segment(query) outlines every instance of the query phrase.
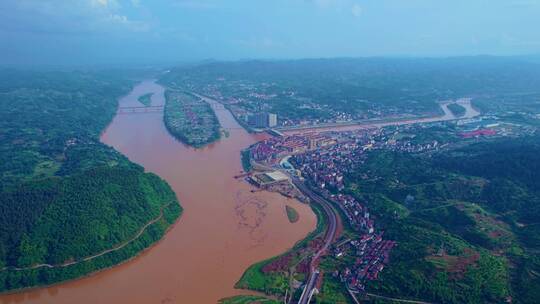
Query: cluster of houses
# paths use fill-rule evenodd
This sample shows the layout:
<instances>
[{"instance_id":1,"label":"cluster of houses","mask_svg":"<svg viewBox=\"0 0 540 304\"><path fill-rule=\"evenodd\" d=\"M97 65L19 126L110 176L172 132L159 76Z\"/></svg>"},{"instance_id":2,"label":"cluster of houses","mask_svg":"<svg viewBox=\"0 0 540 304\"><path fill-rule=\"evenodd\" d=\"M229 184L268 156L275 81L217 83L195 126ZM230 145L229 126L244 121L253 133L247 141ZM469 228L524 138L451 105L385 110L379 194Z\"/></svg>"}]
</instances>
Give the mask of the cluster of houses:
<instances>
[{"instance_id":1,"label":"cluster of houses","mask_svg":"<svg viewBox=\"0 0 540 304\"><path fill-rule=\"evenodd\" d=\"M388 263L391 249L395 245L395 241L383 240L382 234L375 231L375 221L371 218L368 208L351 195L342 193L345 187L344 181L345 175L363 162L366 149L373 148L376 144L373 138L381 135L380 131L367 131L361 132L349 132L314 134L268 139L251 148L252 158L268 165L275 165L283 157L292 155L289 160L307 181L316 188L321 195L335 203L341 210L353 229L359 233L359 238L341 243L335 246L334 253L337 258L347 255L352 255L354 263L349 264L338 272L341 279L352 292L360 292L364 291L366 281L377 279L380 273Z\"/></svg>"},{"instance_id":2,"label":"cluster of houses","mask_svg":"<svg viewBox=\"0 0 540 304\"><path fill-rule=\"evenodd\" d=\"M346 283L348 289L354 292L363 292L365 289L365 281L374 280L378 279L379 274L389 262L390 250L396 245L396 241L387 240L383 240L382 234L367 234L362 236L359 240L355 240L347 242L336 248L336 256L342 255L346 248L355 252L356 257L353 265L348 266L338 274L342 282Z\"/></svg>"},{"instance_id":3,"label":"cluster of houses","mask_svg":"<svg viewBox=\"0 0 540 304\"><path fill-rule=\"evenodd\" d=\"M349 135L349 140L340 142L324 149L318 149L301 154L294 155L290 161L302 172L302 175L318 188L319 192L325 197L335 203L346 217L352 228L362 234L359 239L340 243L335 249L335 256L339 258L347 254L354 254L354 263L342 270L339 275L341 279L352 292L364 292L366 281L377 279L380 273L388 263L391 249L395 246L395 241L383 240L382 233L375 233L375 222L370 216L368 208L352 196L341 192L344 188L344 175L362 162L365 148L374 144L369 137L356 137ZM347 245L352 250L346 250Z\"/></svg>"},{"instance_id":4,"label":"cluster of houses","mask_svg":"<svg viewBox=\"0 0 540 304\"><path fill-rule=\"evenodd\" d=\"M368 129L353 131L315 133L272 138L262 141L251 147L250 152L252 159L267 166L284 168L291 172L301 175L318 193L335 204L353 229L358 233L358 237L344 241L334 245L334 254L336 258L345 258L346 264L344 268L336 270L335 274L346 284L348 289L353 292L363 292L368 281L378 279L380 273L389 262L390 253L396 242L389 240L384 240L381 232L376 231L375 222L367 207L353 196L345 192L345 180L348 173L363 164L367 156L366 150L377 149L386 149L405 152L424 152L443 149L448 144L442 144L436 140L414 141L416 131L413 126L400 126L400 127L381 129Z\"/></svg>"},{"instance_id":5,"label":"cluster of houses","mask_svg":"<svg viewBox=\"0 0 540 304\"><path fill-rule=\"evenodd\" d=\"M251 159L259 162L263 162L267 164L274 164L281 159L286 156L294 152L301 152L306 151L306 147L304 143L305 139L299 136L289 136L287 137L273 137L259 142L250 148L250 155Z\"/></svg>"},{"instance_id":6,"label":"cluster of houses","mask_svg":"<svg viewBox=\"0 0 540 304\"><path fill-rule=\"evenodd\" d=\"M251 159L260 162L264 162L267 164L273 164L277 161L288 155L299 154L322 147L332 146L337 143L336 139L327 135L313 133L311 134L297 135L281 137L273 137L262 141L251 147L250 154Z\"/></svg>"},{"instance_id":7,"label":"cluster of houses","mask_svg":"<svg viewBox=\"0 0 540 304\"><path fill-rule=\"evenodd\" d=\"M344 142L328 146L324 149L317 149L305 153L294 155L291 160L295 167L301 170L303 176L308 179L320 189L327 189L333 191L340 191L344 189L344 174L348 173L357 163L361 158L361 154L363 154L363 150L358 148L362 145L354 140L349 142Z\"/></svg>"},{"instance_id":8,"label":"cluster of houses","mask_svg":"<svg viewBox=\"0 0 540 304\"><path fill-rule=\"evenodd\" d=\"M370 215L368 209L357 201L357 200L350 195L342 194L341 193L336 195L330 195L330 197L341 209L346 216L349 222L354 229L361 231L367 234L374 234L374 221L370 219Z\"/></svg>"},{"instance_id":9,"label":"cluster of houses","mask_svg":"<svg viewBox=\"0 0 540 304\"><path fill-rule=\"evenodd\" d=\"M366 150L379 149L413 153L418 153L441 150L450 144L440 139L429 139L421 137L419 141L414 139L419 130L427 127L422 125L415 126L401 126L383 129L367 129L355 131L315 133L272 138L262 141L251 147L250 155L253 160L269 166L285 168L289 171L300 175L321 195L335 204L353 229L358 233L358 237L346 240L334 245L333 249L335 258L345 258L345 267L334 272L335 276L340 278L351 292L363 292L368 281L378 279L380 273L389 262L390 252L397 242L390 240L384 240L381 232L376 231L375 222L366 206L351 195L344 192L346 175L362 164L367 156ZM496 131L489 129L481 129L460 133L461 138L497 135Z\"/></svg>"},{"instance_id":10,"label":"cluster of houses","mask_svg":"<svg viewBox=\"0 0 540 304\"><path fill-rule=\"evenodd\" d=\"M438 150L446 146L446 144L441 144L436 140L420 143L414 143L409 140L398 140L390 139L383 142L383 146L387 149L392 151L396 151L412 153L419 153L431 151Z\"/></svg>"}]
</instances>

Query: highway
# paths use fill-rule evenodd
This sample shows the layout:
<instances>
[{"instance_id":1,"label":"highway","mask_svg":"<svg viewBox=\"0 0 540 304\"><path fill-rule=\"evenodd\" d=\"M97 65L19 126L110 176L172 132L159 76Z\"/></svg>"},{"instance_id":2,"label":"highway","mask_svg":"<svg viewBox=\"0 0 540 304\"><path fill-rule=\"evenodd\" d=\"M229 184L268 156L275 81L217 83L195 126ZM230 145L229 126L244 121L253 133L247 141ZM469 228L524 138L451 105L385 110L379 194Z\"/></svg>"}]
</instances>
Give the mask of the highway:
<instances>
[{"instance_id":1,"label":"highway","mask_svg":"<svg viewBox=\"0 0 540 304\"><path fill-rule=\"evenodd\" d=\"M329 202L324 198L310 190L303 182L293 177L292 181L295 186L314 203L318 204L323 208L328 220L328 227L325 234L323 246L316 252L312 258L310 265L310 273L308 279L298 303L301 304L308 304L310 301L314 291L317 280L319 276L319 271L317 268L318 261L331 245L335 238L337 227L337 215L330 202Z\"/></svg>"}]
</instances>

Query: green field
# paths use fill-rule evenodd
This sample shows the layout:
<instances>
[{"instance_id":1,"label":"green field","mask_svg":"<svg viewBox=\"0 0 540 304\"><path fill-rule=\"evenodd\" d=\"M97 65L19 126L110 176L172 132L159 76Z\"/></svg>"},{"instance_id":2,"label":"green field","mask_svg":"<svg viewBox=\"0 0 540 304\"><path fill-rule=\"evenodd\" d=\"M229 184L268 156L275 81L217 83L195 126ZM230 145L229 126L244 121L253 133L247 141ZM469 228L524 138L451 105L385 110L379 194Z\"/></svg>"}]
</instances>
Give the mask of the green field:
<instances>
[{"instance_id":1,"label":"green field","mask_svg":"<svg viewBox=\"0 0 540 304\"><path fill-rule=\"evenodd\" d=\"M321 289L319 294L315 296L316 303L334 304L344 304L353 303L343 283L341 283L338 279L334 278L330 275L325 275Z\"/></svg>"},{"instance_id":2,"label":"green field","mask_svg":"<svg viewBox=\"0 0 540 304\"><path fill-rule=\"evenodd\" d=\"M263 292L270 295L284 295L289 286L288 285L288 277L282 273L263 273L262 268L270 262L279 257L275 257L255 264L249 267L244 273L240 280L235 284L235 288L242 289L248 289Z\"/></svg>"}]
</instances>

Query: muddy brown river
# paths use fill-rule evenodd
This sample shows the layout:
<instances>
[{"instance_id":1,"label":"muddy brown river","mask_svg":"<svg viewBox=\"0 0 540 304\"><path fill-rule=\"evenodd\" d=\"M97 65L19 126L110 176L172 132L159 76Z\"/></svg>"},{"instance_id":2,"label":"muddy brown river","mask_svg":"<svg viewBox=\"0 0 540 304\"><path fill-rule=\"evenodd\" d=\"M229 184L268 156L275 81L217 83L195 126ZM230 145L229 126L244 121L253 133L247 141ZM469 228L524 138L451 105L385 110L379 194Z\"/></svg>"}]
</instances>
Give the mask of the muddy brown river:
<instances>
[{"instance_id":1,"label":"muddy brown river","mask_svg":"<svg viewBox=\"0 0 540 304\"><path fill-rule=\"evenodd\" d=\"M184 209L182 217L161 241L138 257L128 262L85 278L53 286L0 297L0 303L56 303L60 304L109 303L151 304L180 303L216 303L218 299L248 292L236 290L232 287L247 267L256 262L282 253L315 229L316 217L308 206L275 193L263 192L252 193L249 184L232 178L241 171L240 150L263 138L262 135L252 135L241 129L228 111L217 107L216 113L222 126L229 130L229 136L202 149L194 149L184 145L168 134L162 120L162 113L128 114L118 114L101 137L102 141L120 151L132 161L145 167L147 171L155 173L165 179L175 191ZM139 106L137 97L152 92L152 105L164 104L163 88L152 81L145 81L135 87L131 93L120 100L120 106ZM293 224L289 223L285 210L286 203L297 209L300 215L299 221Z\"/></svg>"}]
</instances>

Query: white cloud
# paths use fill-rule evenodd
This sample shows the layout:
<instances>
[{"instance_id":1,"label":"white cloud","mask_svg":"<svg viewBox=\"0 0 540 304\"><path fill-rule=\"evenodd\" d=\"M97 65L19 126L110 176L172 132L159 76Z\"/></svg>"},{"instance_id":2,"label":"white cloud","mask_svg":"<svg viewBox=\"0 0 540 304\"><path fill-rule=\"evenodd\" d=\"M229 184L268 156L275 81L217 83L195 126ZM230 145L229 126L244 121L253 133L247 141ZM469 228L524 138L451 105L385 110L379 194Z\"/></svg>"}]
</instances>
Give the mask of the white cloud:
<instances>
[{"instance_id":1,"label":"white cloud","mask_svg":"<svg viewBox=\"0 0 540 304\"><path fill-rule=\"evenodd\" d=\"M52 34L104 32L119 31L132 31L137 32L150 30L150 26L144 22L131 20L128 15L124 14L121 6L119 0L84 0L72 1L44 0L20 0L10 4L5 7L5 11L0 11L0 27L8 31L21 31L37 33L47 33Z\"/></svg>"}]
</instances>

